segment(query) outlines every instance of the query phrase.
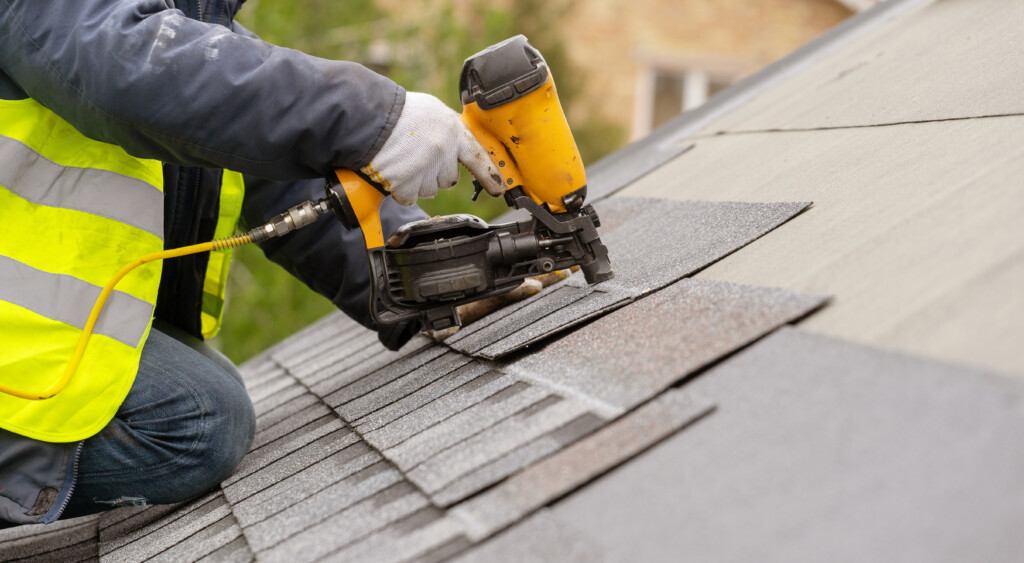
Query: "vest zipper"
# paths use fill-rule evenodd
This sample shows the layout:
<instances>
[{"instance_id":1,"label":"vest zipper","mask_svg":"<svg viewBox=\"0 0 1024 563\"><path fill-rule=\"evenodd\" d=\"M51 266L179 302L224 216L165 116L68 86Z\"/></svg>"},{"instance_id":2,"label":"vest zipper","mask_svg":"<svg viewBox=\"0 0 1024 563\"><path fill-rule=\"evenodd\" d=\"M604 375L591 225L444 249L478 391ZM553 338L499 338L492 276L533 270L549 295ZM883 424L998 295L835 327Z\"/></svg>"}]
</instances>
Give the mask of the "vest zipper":
<instances>
[{"instance_id":1,"label":"vest zipper","mask_svg":"<svg viewBox=\"0 0 1024 563\"><path fill-rule=\"evenodd\" d=\"M84 441L80 441L76 444L74 456L72 463L72 478L70 486L66 495L53 520L54 521L60 518L70 501L74 492L75 487L77 483L77 475L78 465L82 449L84 445Z\"/></svg>"}]
</instances>

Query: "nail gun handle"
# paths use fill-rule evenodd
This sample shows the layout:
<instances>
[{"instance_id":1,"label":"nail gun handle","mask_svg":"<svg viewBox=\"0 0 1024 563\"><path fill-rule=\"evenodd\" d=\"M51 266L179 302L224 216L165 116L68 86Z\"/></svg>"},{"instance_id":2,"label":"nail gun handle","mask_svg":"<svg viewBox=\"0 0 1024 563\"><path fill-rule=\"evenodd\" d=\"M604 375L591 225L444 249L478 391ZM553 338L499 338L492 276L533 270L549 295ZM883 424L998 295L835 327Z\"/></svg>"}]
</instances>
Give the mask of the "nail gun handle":
<instances>
[{"instance_id":1,"label":"nail gun handle","mask_svg":"<svg viewBox=\"0 0 1024 563\"><path fill-rule=\"evenodd\" d=\"M380 216L380 208L385 198L386 194L356 172L346 169L337 169L335 173L327 178L326 194L330 208L347 229L361 228L367 249L384 247L384 242Z\"/></svg>"}]
</instances>

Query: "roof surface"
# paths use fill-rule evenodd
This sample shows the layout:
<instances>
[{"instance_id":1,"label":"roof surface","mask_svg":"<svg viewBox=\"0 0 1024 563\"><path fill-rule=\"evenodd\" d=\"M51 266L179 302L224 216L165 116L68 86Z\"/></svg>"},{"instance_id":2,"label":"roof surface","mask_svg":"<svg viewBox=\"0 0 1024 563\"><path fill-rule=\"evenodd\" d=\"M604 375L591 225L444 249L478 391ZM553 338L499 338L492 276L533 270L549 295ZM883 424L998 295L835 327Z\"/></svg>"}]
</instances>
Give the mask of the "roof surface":
<instances>
[{"instance_id":1,"label":"roof surface","mask_svg":"<svg viewBox=\"0 0 1024 563\"><path fill-rule=\"evenodd\" d=\"M445 346L419 336L397 354L381 348L374 335L337 314L318 322L241 367L259 416L257 440L235 475L206 497L178 506L123 509L48 526L0 531L1 558L252 561L315 560L679 560L899 559L934 560L1013 559L1022 546L1024 450L1024 356L1018 348L1024 334L1024 228L1020 223L1024 141L1024 62L1020 50L1024 5L997 1L889 1L858 15L824 37L587 170L617 278L590 288L575 276L458 333Z\"/></svg>"}]
</instances>

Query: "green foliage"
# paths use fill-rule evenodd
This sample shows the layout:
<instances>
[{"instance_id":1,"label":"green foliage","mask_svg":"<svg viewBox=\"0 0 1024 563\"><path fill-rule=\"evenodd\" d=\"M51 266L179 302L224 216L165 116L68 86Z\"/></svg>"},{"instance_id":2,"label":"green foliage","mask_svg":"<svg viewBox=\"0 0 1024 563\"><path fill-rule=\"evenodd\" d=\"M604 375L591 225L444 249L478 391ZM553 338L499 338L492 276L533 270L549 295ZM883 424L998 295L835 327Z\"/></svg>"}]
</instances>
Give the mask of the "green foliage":
<instances>
[{"instance_id":1,"label":"green foliage","mask_svg":"<svg viewBox=\"0 0 1024 563\"><path fill-rule=\"evenodd\" d=\"M220 333L210 342L237 363L241 362L259 353L314 321L335 310L333 304L298 281L282 268L267 259L259 248L249 245L235 249L229 277L227 309Z\"/></svg>"},{"instance_id":2,"label":"green foliage","mask_svg":"<svg viewBox=\"0 0 1024 563\"><path fill-rule=\"evenodd\" d=\"M557 82L559 99L565 109L584 162L592 162L623 144L626 131L604 119L572 111L585 94L586 81L570 64L565 45L562 15L572 8L574 1L514 0L498 5L482 0L456 11L451 0L430 4L425 8L415 2L408 5L417 10L415 18L389 13L371 0L248 0L237 20L267 41L326 58L357 61L389 76L408 90L428 92L442 99L452 108L462 107L458 95L458 81L463 59L492 44L521 32L542 52ZM220 336L211 341L236 362L241 362L333 310L332 305L263 257L258 248L238 248L229 283L229 307ZM429 214L471 213L488 220L508 210L504 200L481 193L476 203L471 201L473 189L467 172L457 186L419 204Z\"/></svg>"}]
</instances>

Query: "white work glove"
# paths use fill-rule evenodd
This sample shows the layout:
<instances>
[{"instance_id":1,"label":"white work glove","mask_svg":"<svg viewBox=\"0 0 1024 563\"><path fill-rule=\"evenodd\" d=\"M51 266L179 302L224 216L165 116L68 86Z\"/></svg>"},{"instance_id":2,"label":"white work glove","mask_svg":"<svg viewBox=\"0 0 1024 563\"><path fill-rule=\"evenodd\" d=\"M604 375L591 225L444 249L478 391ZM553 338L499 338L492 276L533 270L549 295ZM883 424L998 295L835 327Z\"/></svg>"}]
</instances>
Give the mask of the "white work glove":
<instances>
[{"instance_id":1,"label":"white work glove","mask_svg":"<svg viewBox=\"0 0 1024 563\"><path fill-rule=\"evenodd\" d=\"M488 193L494 196L502 195L504 191L500 173L483 148L460 120L459 115L436 97L424 93L408 92L402 112L391 134L375 157L360 171L388 190L396 201L403 205L412 205L419 198L432 198L439 190L451 188L457 183L460 172L458 165L459 161L475 176Z\"/></svg>"}]
</instances>

